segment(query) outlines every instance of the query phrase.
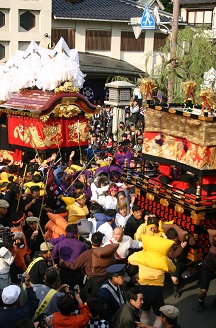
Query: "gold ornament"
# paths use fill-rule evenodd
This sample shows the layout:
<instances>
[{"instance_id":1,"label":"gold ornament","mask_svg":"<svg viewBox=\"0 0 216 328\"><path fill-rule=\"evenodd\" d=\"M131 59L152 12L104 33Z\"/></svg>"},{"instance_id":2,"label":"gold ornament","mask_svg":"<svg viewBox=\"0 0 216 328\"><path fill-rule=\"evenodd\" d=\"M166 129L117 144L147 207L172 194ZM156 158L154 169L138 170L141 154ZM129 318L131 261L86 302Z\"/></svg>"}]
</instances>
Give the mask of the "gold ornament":
<instances>
[{"instance_id":1,"label":"gold ornament","mask_svg":"<svg viewBox=\"0 0 216 328\"><path fill-rule=\"evenodd\" d=\"M78 106L74 105L70 105L58 104L53 111L54 116L57 117L64 117L69 118L77 115L82 112L81 111Z\"/></svg>"},{"instance_id":2,"label":"gold ornament","mask_svg":"<svg viewBox=\"0 0 216 328\"><path fill-rule=\"evenodd\" d=\"M153 194L151 193L146 193L146 198L152 201L154 201L154 197L155 198Z\"/></svg>"},{"instance_id":3,"label":"gold ornament","mask_svg":"<svg viewBox=\"0 0 216 328\"><path fill-rule=\"evenodd\" d=\"M177 204L176 204L174 208L176 212L183 214L184 213L184 209L181 205Z\"/></svg>"},{"instance_id":4,"label":"gold ornament","mask_svg":"<svg viewBox=\"0 0 216 328\"><path fill-rule=\"evenodd\" d=\"M152 92L153 90L157 88L157 84L154 80L147 78L142 78L141 80L140 91L144 96L144 100L149 100L153 99Z\"/></svg>"},{"instance_id":5,"label":"gold ornament","mask_svg":"<svg viewBox=\"0 0 216 328\"><path fill-rule=\"evenodd\" d=\"M86 120L87 118L88 120L95 114L93 113L85 113Z\"/></svg>"},{"instance_id":6,"label":"gold ornament","mask_svg":"<svg viewBox=\"0 0 216 328\"><path fill-rule=\"evenodd\" d=\"M169 203L167 199L165 198L161 198L160 200L160 204L165 207L168 207L169 205Z\"/></svg>"},{"instance_id":7,"label":"gold ornament","mask_svg":"<svg viewBox=\"0 0 216 328\"><path fill-rule=\"evenodd\" d=\"M205 218L205 212L201 212L197 213L195 211L191 211L191 218L198 221L206 219Z\"/></svg>"},{"instance_id":8,"label":"gold ornament","mask_svg":"<svg viewBox=\"0 0 216 328\"><path fill-rule=\"evenodd\" d=\"M185 103L187 100L194 100L195 92L197 85L197 83L193 81L186 81L188 82L183 82L182 84L182 88L185 94L185 101L184 99Z\"/></svg>"},{"instance_id":9,"label":"gold ornament","mask_svg":"<svg viewBox=\"0 0 216 328\"><path fill-rule=\"evenodd\" d=\"M200 91L199 96L199 97L203 99L201 112L202 112L206 109L210 112L212 112L213 108L215 107L214 94L213 90L209 89L207 89Z\"/></svg>"},{"instance_id":10,"label":"gold ornament","mask_svg":"<svg viewBox=\"0 0 216 328\"><path fill-rule=\"evenodd\" d=\"M55 89L55 93L70 92L74 92L79 93L79 89L77 87L73 86L71 81L68 81L64 83L63 86L60 86Z\"/></svg>"}]
</instances>

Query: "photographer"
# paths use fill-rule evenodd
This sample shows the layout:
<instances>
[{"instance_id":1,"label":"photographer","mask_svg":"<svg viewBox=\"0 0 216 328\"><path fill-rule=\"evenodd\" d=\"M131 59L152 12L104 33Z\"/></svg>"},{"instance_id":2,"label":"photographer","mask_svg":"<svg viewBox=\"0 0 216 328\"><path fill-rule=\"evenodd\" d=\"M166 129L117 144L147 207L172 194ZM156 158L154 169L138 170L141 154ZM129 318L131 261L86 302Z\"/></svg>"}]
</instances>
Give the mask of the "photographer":
<instances>
[{"instance_id":1,"label":"photographer","mask_svg":"<svg viewBox=\"0 0 216 328\"><path fill-rule=\"evenodd\" d=\"M3 307L0 310L0 316L1 328L14 328L19 320L25 318L32 319L35 311L38 305L38 300L35 293L32 288L28 274L25 278L25 283L27 294L27 303L23 306L19 306L19 298L21 290L17 285L10 285L3 289L2 296Z\"/></svg>"},{"instance_id":2,"label":"photographer","mask_svg":"<svg viewBox=\"0 0 216 328\"><path fill-rule=\"evenodd\" d=\"M86 303L83 303L82 299L81 299L79 291L78 291L76 292L75 293L75 297L69 294L62 296L58 299L57 304L59 312L57 312L53 313L53 318L48 319L47 324L48 322L48 327L52 326L55 328L72 327L81 328L86 326L89 321L90 317L90 312L88 307ZM77 311L77 307L81 314L74 314L74 313L76 309ZM76 305L76 303L78 303L78 308Z\"/></svg>"}]
</instances>

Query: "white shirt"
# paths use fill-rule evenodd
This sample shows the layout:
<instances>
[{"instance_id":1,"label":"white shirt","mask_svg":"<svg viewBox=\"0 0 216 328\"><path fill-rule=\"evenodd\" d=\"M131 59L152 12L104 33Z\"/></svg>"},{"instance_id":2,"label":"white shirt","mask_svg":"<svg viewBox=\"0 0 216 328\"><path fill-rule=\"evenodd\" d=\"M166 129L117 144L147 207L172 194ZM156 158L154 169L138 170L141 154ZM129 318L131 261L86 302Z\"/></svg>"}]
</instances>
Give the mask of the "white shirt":
<instances>
[{"instance_id":1,"label":"white shirt","mask_svg":"<svg viewBox=\"0 0 216 328\"><path fill-rule=\"evenodd\" d=\"M117 202L117 198L115 197L113 197L109 195L107 197L106 195L105 202L105 209L116 209Z\"/></svg>"},{"instance_id":2,"label":"white shirt","mask_svg":"<svg viewBox=\"0 0 216 328\"><path fill-rule=\"evenodd\" d=\"M106 222L101 225L100 226L97 231L98 231L104 234L103 240L102 243L103 244L107 243L112 237L113 235L113 230L110 224Z\"/></svg>"},{"instance_id":3,"label":"white shirt","mask_svg":"<svg viewBox=\"0 0 216 328\"><path fill-rule=\"evenodd\" d=\"M115 222L117 227L120 227L124 228L126 224L128 219L130 216L130 214L125 217L124 217L119 213L117 213L116 216Z\"/></svg>"},{"instance_id":4,"label":"white shirt","mask_svg":"<svg viewBox=\"0 0 216 328\"><path fill-rule=\"evenodd\" d=\"M14 258L11 253L7 248L3 247L1 247L0 250L0 274L8 274L10 270L10 265L13 263L14 259Z\"/></svg>"},{"instance_id":5,"label":"white shirt","mask_svg":"<svg viewBox=\"0 0 216 328\"><path fill-rule=\"evenodd\" d=\"M119 243L119 246L115 254L116 259L118 259L123 258L121 259L127 258L127 257L129 254L129 250L130 248L134 249L138 248L142 248L142 242L137 241L132 239L130 236L124 235L122 240L121 242L117 242L113 237L107 242L106 245L108 244L115 243ZM103 245L104 247L105 245L105 244Z\"/></svg>"}]
</instances>

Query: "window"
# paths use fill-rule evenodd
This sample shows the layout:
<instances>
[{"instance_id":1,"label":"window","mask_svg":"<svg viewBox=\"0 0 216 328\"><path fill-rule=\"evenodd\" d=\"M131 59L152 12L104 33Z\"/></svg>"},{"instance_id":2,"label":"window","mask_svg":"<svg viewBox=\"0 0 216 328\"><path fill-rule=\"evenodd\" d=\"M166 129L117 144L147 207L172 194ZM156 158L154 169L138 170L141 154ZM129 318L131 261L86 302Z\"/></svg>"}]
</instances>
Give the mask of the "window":
<instances>
[{"instance_id":1,"label":"window","mask_svg":"<svg viewBox=\"0 0 216 328\"><path fill-rule=\"evenodd\" d=\"M1 61L4 57L5 59L5 45L4 47L1 43L0 45L0 59Z\"/></svg>"},{"instance_id":2,"label":"window","mask_svg":"<svg viewBox=\"0 0 216 328\"><path fill-rule=\"evenodd\" d=\"M61 37L63 37L65 41L68 45L70 49L74 49L75 47L75 30L71 29L52 29L52 44L57 44L57 43Z\"/></svg>"},{"instance_id":3,"label":"window","mask_svg":"<svg viewBox=\"0 0 216 328\"><path fill-rule=\"evenodd\" d=\"M212 11L208 10L189 10L191 11L187 11L187 21L191 24L198 25L207 24L211 24L212 20Z\"/></svg>"},{"instance_id":4,"label":"window","mask_svg":"<svg viewBox=\"0 0 216 328\"><path fill-rule=\"evenodd\" d=\"M0 28L4 26L5 24L5 14L0 11Z\"/></svg>"},{"instance_id":5,"label":"window","mask_svg":"<svg viewBox=\"0 0 216 328\"><path fill-rule=\"evenodd\" d=\"M161 48L164 47L164 46L166 42L166 40L168 36L166 34L160 33L155 32L154 35L154 46L153 51L160 51Z\"/></svg>"},{"instance_id":6,"label":"window","mask_svg":"<svg viewBox=\"0 0 216 328\"><path fill-rule=\"evenodd\" d=\"M30 12L31 11L28 11L24 12L24 13L20 15L20 26L27 31L28 31L35 27L35 15Z\"/></svg>"},{"instance_id":7,"label":"window","mask_svg":"<svg viewBox=\"0 0 216 328\"><path fill-rule=\"evenodd\" d=\"M90 30L89 30L86 30L86 50L95 50L110 51L111 49L111 31Z\"/></svg>"},{"instance_id":8,"label":"window","mask_svg":"<svg viewBox=\"0 0 216 328\"><path fill-rule=\"evenodd\" d=\"M123 31L121 33L121 51L144 51L145 35L143 31L138 39L135 38L134 33L135 32Z\"/></svg>"}]
</instances>

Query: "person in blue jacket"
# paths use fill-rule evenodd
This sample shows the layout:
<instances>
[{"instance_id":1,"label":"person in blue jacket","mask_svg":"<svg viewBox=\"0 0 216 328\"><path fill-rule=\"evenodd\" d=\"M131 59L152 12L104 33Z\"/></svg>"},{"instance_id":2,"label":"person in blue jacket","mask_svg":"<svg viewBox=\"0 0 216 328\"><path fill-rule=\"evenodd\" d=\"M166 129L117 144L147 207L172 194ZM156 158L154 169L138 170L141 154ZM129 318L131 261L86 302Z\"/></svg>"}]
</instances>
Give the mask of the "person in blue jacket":
<instances>
[{"instance_id":1,"label":"person in blue jacket","mask_svg":"<svg viewBox=\"0 0 216 328\"><path fill-rule=\"evenodd\" d=\"M125 273L125 264L116 264L109 266L106 270L110 278L106 281L104 283L101 287L97 296L98 299L102 302L103 306L103 308L102 317L110 323L110 328L111 326L111 321L113 317L120 307L121 305L125 304L125 298L122 286L123 285L125 281L124 277Z\"/></svg>"}]
</instances>

